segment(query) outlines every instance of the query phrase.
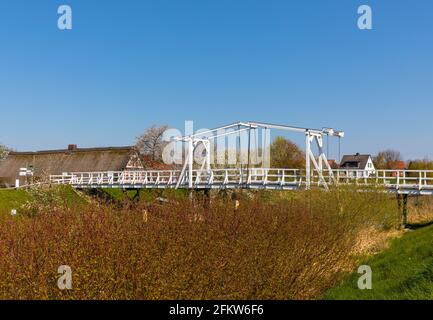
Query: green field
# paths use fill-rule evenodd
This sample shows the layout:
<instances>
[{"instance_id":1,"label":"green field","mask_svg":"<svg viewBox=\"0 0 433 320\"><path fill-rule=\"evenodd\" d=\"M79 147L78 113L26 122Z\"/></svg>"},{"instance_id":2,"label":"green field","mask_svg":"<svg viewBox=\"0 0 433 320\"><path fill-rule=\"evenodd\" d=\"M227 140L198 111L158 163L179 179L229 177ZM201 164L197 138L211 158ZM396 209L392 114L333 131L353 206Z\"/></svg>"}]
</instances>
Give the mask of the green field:
<instances>
[{"instance_id":1,"label":"green field","mask_svg":"<svg viewBox=\"0 0 433 320\"><path fill-rule=\"evenodd\" d=\"M82 205L86 202L85 198L81 196L70 187L66 186L54 188L50 192L45 192L41 193L36 190L27 191L22 189L18 190L8 189L0 189L0 215L10 214L11 210L15 209L19 211L28 203L35 202L43 202L47 205L60 199L62 203L68 206Z\"/></svg>"},{"instance_id":2,"label":"green field","mask_svg":"<svg viewBox=\"0 0 433 320\"><path fill-rule=\"evenodd\" d=\"M390 248L379 254L361 261L360 265L369 265L372 270L372 290L362 290L358 289L357 284L358 279L361 275L355 272L352 274L340 285L327 291L324 297L326 299L372 299L376 300L389 299L433 299L433 226L428 226L406 233L403 237L392 240Z\"/></svg>"},{"instance_id":3,"label":"green field","mask_svg":"<svg viewBox=\"0 0 433 320\"><path fill-rule=\"evenodd\" d=\"M31 197L28 192L27 192L23 190L0 190L0 214L11 213L9 212L13 209L17 209L23 204L27 201L30 200Z\"/></svg>"}]
</instances>

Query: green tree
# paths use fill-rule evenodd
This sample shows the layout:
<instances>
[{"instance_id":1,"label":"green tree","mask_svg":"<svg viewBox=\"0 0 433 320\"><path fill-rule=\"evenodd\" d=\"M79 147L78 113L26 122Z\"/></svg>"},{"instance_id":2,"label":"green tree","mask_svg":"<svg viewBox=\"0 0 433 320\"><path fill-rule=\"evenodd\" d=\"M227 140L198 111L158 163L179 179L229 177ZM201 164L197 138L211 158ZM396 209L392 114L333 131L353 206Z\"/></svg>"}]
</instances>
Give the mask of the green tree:
<instances>
[{"instance_id":1,"label":"green tree","mask_svg":"<svg viewBox=\"0 0 433 320\"><path fill-rule=\"evenodd\" d=\"M409 161L408 168L410 170L433 170L433 161L426 159L422 159L424 160L413 160ZM433 177L433 173L428 172L427 175L428 178L432 178ZM409 173L409 176L419 176L418 173Z\"/></svg>"},{"instance_id":2,"label":"green tree","mask_svg":"<svg viewBox=\"0 0 433 320\"><path fill-rule=\"evenodd\" d=\"M386 150L380 151L377 155L373 157L373 162L376 169L391 169L392 164L397 162L398 161L402 161L402 157L400 152L396 150L388 149Z\"/></svg>"},{"instance_id":3,"label":"green tree","mask_svg":"<svg viewBox=\"0 0 433 320\"><path fill-rule=\"evenodd\" d=\"M288 139L281 136L275 138L270 147L271 165L274 168L305 168L305 153L294 143Z\"/></svg>"}]
</instances>

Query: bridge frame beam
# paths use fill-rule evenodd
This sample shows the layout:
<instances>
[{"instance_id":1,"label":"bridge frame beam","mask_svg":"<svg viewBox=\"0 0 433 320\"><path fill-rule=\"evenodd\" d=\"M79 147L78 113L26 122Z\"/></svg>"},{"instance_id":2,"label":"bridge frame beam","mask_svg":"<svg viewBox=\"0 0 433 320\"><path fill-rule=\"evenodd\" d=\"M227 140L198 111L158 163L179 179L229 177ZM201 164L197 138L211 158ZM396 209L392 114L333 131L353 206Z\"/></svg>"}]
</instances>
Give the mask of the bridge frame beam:
<instances>
[{"instance_id":1,"label":"bridge frame beam","mask_svg":"<svg viewBox=\"0 0 433 320\"><path fill-rule=\"evenodd\" d=\"M233 134L237 134L243 131L249 130L249 135L251 130L260 127L266 129L273 129L298 132L304 132L306 136L305 143L305 153L306 185L306 189L310 189L311 185L311 179L312 175L311 164L313 165L313 170L317 171L319 177L318 185L322 185L327 190L329 190L328 183L323 175L323 162L329 171L330 181L337 183L323 149L323 139L324 135L342 137L344 137L344 132L335 130L331 128L313 129L303 128L284 125L273 124L257 122L238 122L184 137L178 137L174 140L188 142L188 153L180 176L176 186L178 188L186 176L186 171L188 168L188 186L191 190L194 186L193 175L193 171L194 151L201 142L205 148L206 156L201 168L197 175L198 181L200 174L204 169L205 163L208 172L210 172L210 141L219 137ZM315 140L319 151L319 155L317 159L312 151L312 144ZM231 132L217 133L220 130L226 130L238 127ZM211 135L205 138L201 136L206 133Z\"/></svg>"},{"instance_id":2,"label":"bridge frame beam","mask_svg":"<svg viewBox=\"0 0 433 320\"><path fill-rule=\"evenodd\" d=\"M188 144L188 149L185 162L178 180L176 185L176 189L179 187L185 177L186 170L188 170L188 185L189 189L193 189L194 185L193 173L194 153L197 147L201 144L204 146L206 155L204 159L200 170L196 178L198 182L199 174L203 171L206 165L206 171L209 172L211 171L210 145L210 141L207 139L200 139L189 137L185 140Z\"/></svg>"},{"instance_id":3,"label":"bridge frame beam","mask_svg":"<svg viewBox=\"0 0 433 320\"><path fill-rule=\"evenodd\" d=\"M306 138L305 141L306 147L305 145L306 153L305 151L306 161L306 189L309 189L311 186L311 175L312 177L311 163L316 171L317 171L319 179L318 184L322 184L325 189L329 190L328 182L326 180L323 175L323 168L325 163L326 168L329 172L329 176L335 184L337 183L323 148L323 133L313 133L307 130L305 133ZM316 142L319 154L317 162L316 158L312 150L312 144L314 140Z\"/></svg>"}]
</instances>

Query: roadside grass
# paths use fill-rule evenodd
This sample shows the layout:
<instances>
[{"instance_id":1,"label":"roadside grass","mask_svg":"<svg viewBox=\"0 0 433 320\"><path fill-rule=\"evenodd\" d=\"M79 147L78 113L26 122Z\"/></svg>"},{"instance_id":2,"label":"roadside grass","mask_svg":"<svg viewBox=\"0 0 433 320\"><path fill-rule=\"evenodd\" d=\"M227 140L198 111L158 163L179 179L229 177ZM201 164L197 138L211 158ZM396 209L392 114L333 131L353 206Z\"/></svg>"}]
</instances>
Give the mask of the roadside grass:
<instances>
[{"instance_id":1,"label":"roadside grass","mask_svg":"<svg viewBox=\"0 0 433 320\"><path fill-rule=\"evenodd\" d=\"M369 265L372 270L372 290L362 290L358 289L357 282L360 276L356 271L350 275L339 285L327 291L322 298L327 299L372 300L399 299L433 299L433 226L428 226L408 232L400 238L392 240L389 249L369 258L362 259L358 265Z\"/></svg>"}]
</instances>

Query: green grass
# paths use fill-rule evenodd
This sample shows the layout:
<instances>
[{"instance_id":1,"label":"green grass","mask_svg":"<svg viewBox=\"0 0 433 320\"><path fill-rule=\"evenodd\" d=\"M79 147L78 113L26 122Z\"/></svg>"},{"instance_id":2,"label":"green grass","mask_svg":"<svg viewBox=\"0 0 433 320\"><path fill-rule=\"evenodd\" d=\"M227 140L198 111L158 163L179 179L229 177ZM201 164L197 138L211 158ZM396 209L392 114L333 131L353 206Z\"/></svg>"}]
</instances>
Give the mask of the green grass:
<instances>
[{"instance_id":1,"label":"green grass","mask_svg":"<svg viewBox=\"0 0 433 320\"><path fill-rule=\"evenodd\" d=\"M19 206L23 204L27 201L31 199L31 197L27 191L23 190L4 190L0 189L0 214L4 214L9 213L13 209L18 209Z\"/></svg>"},{"instance_id":2,"label":"green grass","mask_svg":"<svg viewBox=\"0 0 433 320\"><path fill-rule=\"evenodd\" d=\"M29 201L35 201L46 202L47 190L38 193L37 190L29 191L21 189L20 190L0 189L0 215L10 214L11 210L15 209L19 210L22 205ZM69 186L60 186L52 189L50 195L56 195L55 197L62 200L62 203L68 207L86 204L86 200L82 197ZM182 198L187 197L188 194L186 190L141 190L139 199L148 202L152 201L158 197L165 197ZM137 190L129 190L124 192L119 189L102 189L112 199L120 202L129 199L133 199L136 194Z\"/></svg>"},{"instance_id":3,"label":"green grass","mask_svg":"<svg viewBox=\"0 0 433 320\"><path fill-rule=\"evenodd\" d=\"M11 210L16 209L19 211L21 207L25 204L30 201L43 201L44 199L40 198L38 193L21 189L17 190L5 189L0 189L0 215L10 214ZM74 191L71 187L67 186L60 186L50 190L56 194L61 199L63 204L69 207L83 205L87 201ZM45 195L45 192L40 194Z\"/></svg>"},{"instance_id":4,"label":"green grass","mask_svg":"<svg viewBox=\"0 0 433 320\"><path fill-rule=\"evenodd\" d=\"M111 199L119 201L122 201L128 198L132 199L136 191L132 190L125 192L124 193L121 189L117 189L115 188L111 189L107 188L108 189L102 189L102 191L108 195Z\"/></svg>"},{"instance_id":5,"label":"green grass","mask_svg":"<svg viewBox=\"0 0 433 320\"><path fill-rule=\"evenodd\" d=\"M68 207L79 206L81 206L87 203L87 200L78 193L72 187L68 186L57 186L59 187L55 187L55 191L53 192L57 192L61 199L63 199L63 203Z\"/></svg>"},{"instance_id":6,"label":"green grass","mask_svg":"<svg viewBox=\"0 0 433 320\"><path fill-rule=\"evenodd\" d=\"M324 296L325 299L360 299L364 300L373 299L377 300L394 299L433 299L433 225L408 232L403 237L392 240L390 248L377 255L366 259L359 264L362 265L369 265L372 270L372 290L360 290L357 286L357 281L361 275L356 272L348 276L342 284L327 291Z\"/></svg>"},{"instance_id":7,"label":"green grass","mask_svg":"<svg viewBox=\"0 0 433 320\"><path fill-rule=\"evenodd\" d=\"M180 198L184 198L188 196L188 190L182 189L174 190L176 189L155 189L127 190L126 191L119 189L114 188L112 189L106 188L108 189L100 189L105 193L114 200L119 201L123 201L128 199L132 200L137 196L137 192L139 192L139 200L142 201L149 202L154 201L158 197Z\"/></svg>"}]
</instances>

